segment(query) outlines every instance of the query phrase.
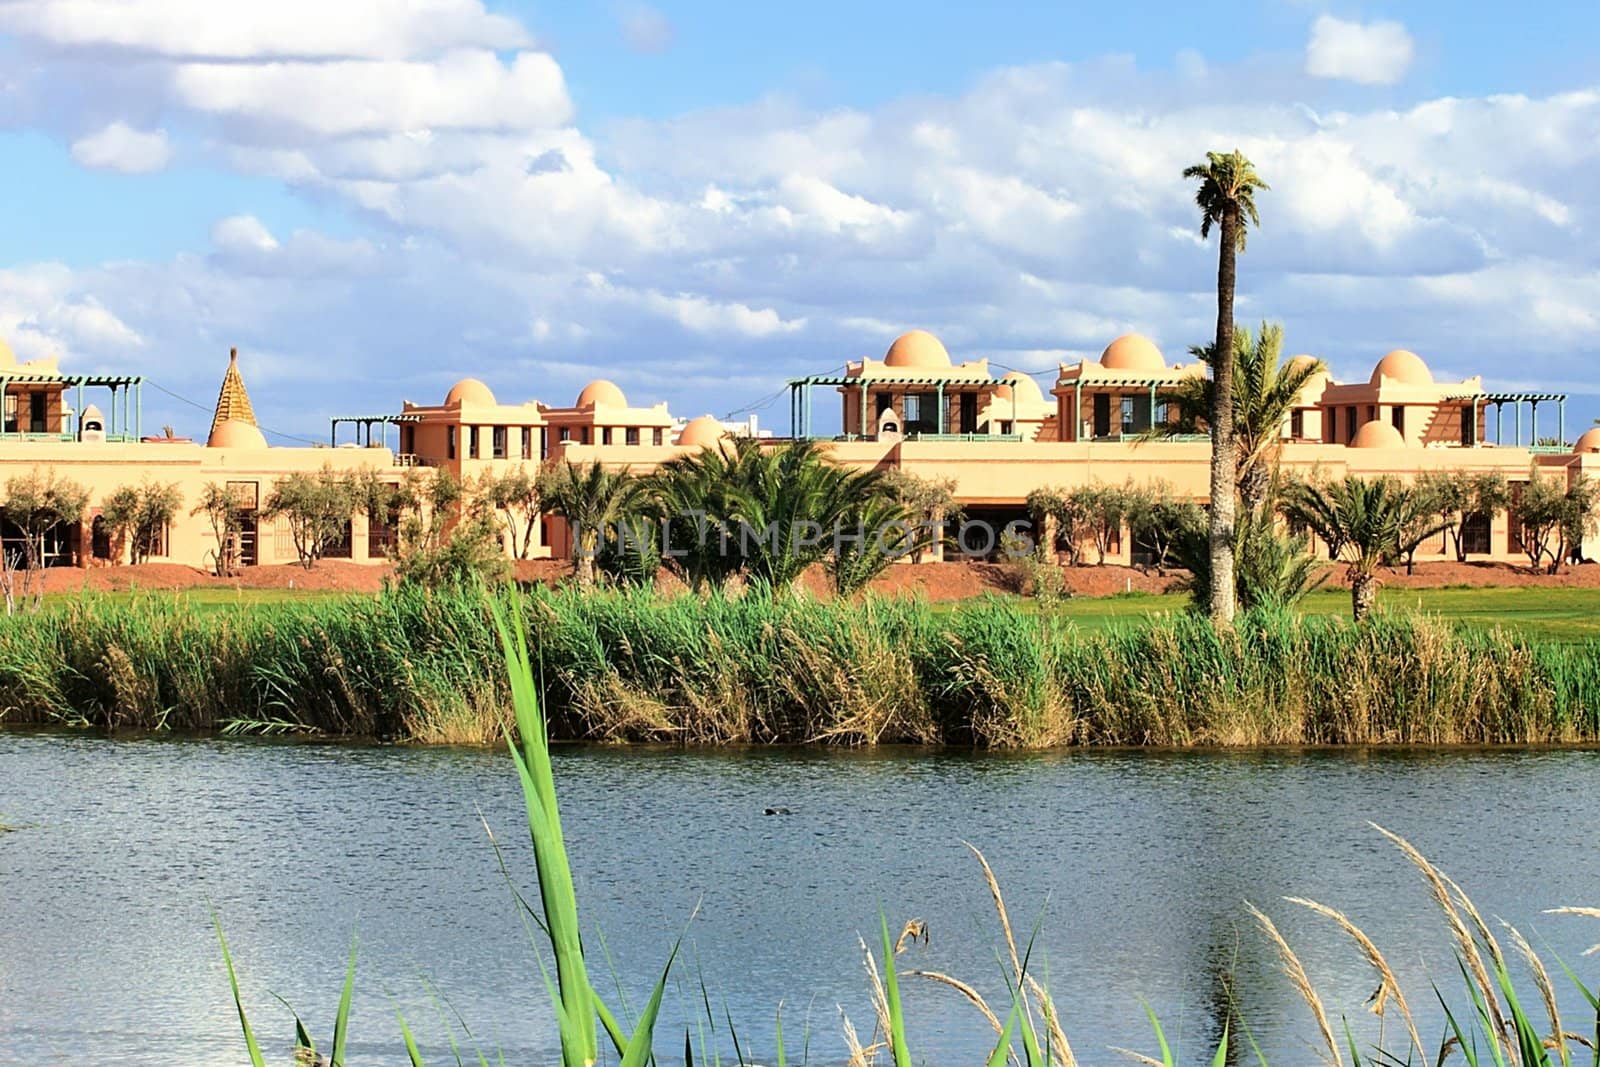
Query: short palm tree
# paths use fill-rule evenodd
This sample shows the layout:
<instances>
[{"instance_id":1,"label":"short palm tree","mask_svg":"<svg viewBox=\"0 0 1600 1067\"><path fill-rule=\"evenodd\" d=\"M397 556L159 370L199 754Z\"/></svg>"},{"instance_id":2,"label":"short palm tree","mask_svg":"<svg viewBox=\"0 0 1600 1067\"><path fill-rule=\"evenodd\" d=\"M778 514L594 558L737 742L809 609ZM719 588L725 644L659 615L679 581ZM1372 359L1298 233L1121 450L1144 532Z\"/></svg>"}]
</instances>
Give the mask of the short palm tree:
<instances>
[{"instance_id":1,"label":"short palm tree","mask_svg":"<svg viewBox=\"0 0 1600 1067\"><path fill-rule=\"evenodd\" d=\"M696 592L722 585L737 569L738 561L724 551L717 518L726 512L725 496L733 480L730 461L737 448L724 446L672 458L647 480L645 492L660 521L664 561Z\"/></svg>"},{"instance_id":2,"label":"short palm tree","mask_svg":"<svg viewBox=\"0 0 1600 1067\"><path fill-rule=\"evenodd\" d=\"M1207 239L1214 225L1219 229L1220 243L1217 289L1217 323L1213 351L1219 355L1212 368L1215 385L1210 422L1213 450L1211 468L1209 539L1212 581L1210 615L1217 625L1230 626L1236 609L1234 570L1235 476L1233 414L1234 301L1237 254L1245 249L1248 225L1260 225L1253 192L1269 188L1246 157L1236 150L1230 153L1207 152L1207 162L1185 168L1184 179L1199 179L1195 202L1202 213L1201 236Z\"/></svg>"},{"instance_id":3,"label":"short palm tree","mask_svg":"<svg viewBox=\"0 0 1600 1067\"><path fill-rule=\"evenodd\" d=\"M537 494L550 511L563 517L569 525L572 539L571 548L575 574L580 587L590 588L595 582L595 560L609 531L615 530L639 498L639 481L625 470L607 470L597 460L587 467L569 462L559 463L541 472Z\"/></svg>"},{"instance_id":4,"label":"short palm tree","mask_svg":"<svg viewBox=\"0 0 1600 1067\"><path fill-rule=\"evenodd\" d=\"M734 482L727 499L729 520L761 535L750 550L741 545L746 575L778 589L789 588L810 565L824 560L832 551L837 537L847 532L875 537L878 529L849 530L861 521L865 505L884 493L879 472L846 470L829 462L815 441L802 441L767 449L751 441L742 443L734 462ZM878 509L873 522L888 521L889 516Z\"/></svg>"},{"instance_id":5,"label":"short palm tree","mask_svg":"<svg viewBox=\"0 0 1600 1067\"><path fill-rule=\"evenodd\" d=\"M884 522L905 522L906 510L893 502L879 472L847 470L828 461L818 443L804 440L770 447L750 438L669 461L652 481L652 494L672 530L671 562L682 570L692 586L719 585L736 572L776 590L790 587L808 567L829 557L842 536L854 536L861 527L870 538ZM860 573L856 560L850 571Z\"/></svg>"},{"instance_id":6,"label":"short palm tree","mask_svg":"<svg viewBox=\"0 0 1600 1067\"><path fill-rule=\"evenodd\" d=\"M1304 525L1330 546L1334 546L1335 557L1348 565L1348 579L1351 585L1353 619L1359 623L1368 616L1377 598L1377 569L1400 555L1402 534L1413 515L1408 490L1392 478L1365 479L1349 476L1326 487L1305 482L1291 487L1284 510L1290 520Z\"/></svg>"},{"instance_id":7,"label":"short palm tree","mask_svg":"<svg viewBox=\"0 0 1600 1067\"><path fill-rule=\"evenodd\" d=\"M1327 367L1319 360L1281 361L1283 330L1281 324L1263 322L1256 333L1242 325L1235 326L1234 339L1233 429L1235 444L1235 477L1238 494L1246 514L1258 513L1265 502L1283 439L1283 429L1304 386ZM1176 408L1176 418L1153 431L1157 436L1195 433L1208 426L1217 383L1210 377L1187 380L1168 399ZM1190 353L1213 368L1217 365L1213 345L1191 347Z\"/></svg>"}]
</instances>

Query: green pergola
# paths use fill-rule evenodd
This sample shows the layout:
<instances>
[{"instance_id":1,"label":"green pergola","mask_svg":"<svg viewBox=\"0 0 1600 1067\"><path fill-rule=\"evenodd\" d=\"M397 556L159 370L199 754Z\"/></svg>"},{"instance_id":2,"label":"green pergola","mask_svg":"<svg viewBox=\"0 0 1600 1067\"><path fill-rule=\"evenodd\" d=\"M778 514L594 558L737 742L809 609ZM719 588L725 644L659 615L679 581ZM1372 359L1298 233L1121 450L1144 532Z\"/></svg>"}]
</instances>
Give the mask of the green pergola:
<instances>
[{"instance_id":1,"label":"green pergola","mask_svg":"<svg viewBox=\"0 0 1600 1067\"><path fill-rule=\"evenodd\" d=\"M1073 391L1073 441L1078 439L1078 422L1081 418L1082 398L1086 386L1092 391L1097 390L1111 392L1126 396L1129 388L1135 388L1141 391L1148 390L1149 426L1155 427L1159 389L1176 387L1193 379L1168 375L1129 375L1115 380L1068 378L1058 379L1057 388L1071 387ZM1065 426L1058 430L1065 441Z\"/></svg>"},{"instance_id":2,"label":"green pergola","mask_svg":"<svg viewBox=\"0 0 1600 1067\"><path fill-rule=\"evenodd\" d=\"M374 425L380 426L380 439L387 448L387 426L421 422L421 415L413 413L401 414L335 416L330 419L330 446L337 446L337 431L340 424L350 424L356 426L356 443L370 446L372 442L372 429Z\"/></svg>"},{"instance_id":3,"label":"green pergola","mask_svg":"<svg viewBox=\"0 0 1600 1067\"><path fill-rule=\"evenodd\" d=\"M0 438L71 440L82 434L83 388L101 387L110 389L111 401L107 415L106 440L137 440L142 434L142 376L116 375L67 375L52 373L6 373L0 370L0 396L6 395L12 385L48 385L75 388L74 408L77 425L73 431L52 433L24 432L20 430L20 411L17 431L8 431L0 419Z\"/></svg>"},{"instance_id":4,"label":"green pergola","mask_svg":"<svg viewBox=\"0 0 1600 1067\"><path fill-rule=\"evenodd\" d=\"M811 437L811 387L859 388L861 395L859 437L863 439L868 435L867 400L869 389L892 387L934 389L940 428L949 425L945 397L968 392L979 393L1005 383L992 379L931 375L907 375L863 377L853 376L814 375L790 380L787 384L790 392L790 431L793 438ZM1020 439L1020 435L940 433L908 435L924 440L1005 440ZM1012 393L1012 423L1016 418L1016 396ZM846 436L854 436L844 427Z\"/></svg>"},{"instance_id":5,"label":"green pergola","mask_svg":"<svg viewBox=\"0 0 1600 1067\"><path fill-rule=\"evenodd\" d=\"M1555 451L1565 451L1565 405L1567 398L1566 394L1521 392L1492 392L1480 394L1478 398L1481 402L1495 405L1495 444L1503 444L1503 409L1506 404L1513 405L1514 415L1515 446L1522 447L1522 410L1524 403L1530 407L1530 431L1528 445L1531 449L1551 448L1555 446L1539 446L1538 441L1538 408L1541 403L1556 403L1558 407L1558 440L1564 443Z\"/></svg>"}]
</instances>

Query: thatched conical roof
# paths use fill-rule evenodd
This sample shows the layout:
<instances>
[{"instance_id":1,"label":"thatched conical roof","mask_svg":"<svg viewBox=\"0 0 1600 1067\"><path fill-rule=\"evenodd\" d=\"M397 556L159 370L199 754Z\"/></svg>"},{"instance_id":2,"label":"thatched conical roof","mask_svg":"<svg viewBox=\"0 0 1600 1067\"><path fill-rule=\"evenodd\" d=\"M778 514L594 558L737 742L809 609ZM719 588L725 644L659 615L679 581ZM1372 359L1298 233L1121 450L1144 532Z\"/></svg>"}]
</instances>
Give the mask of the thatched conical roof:
<instances>
[{"instance_id":1,"label":"thatched conical roof","mask_svg":"<svg viewBox=\"0 0 1600 1067\"><path fill-rule=\"evenodd\" d=\"M253 426L257 425L249 397L238 368L236 348L231 348L229 364L220 389L211 430L213 433L221 423L232 420Z\"/></svg>"}]
</instances>

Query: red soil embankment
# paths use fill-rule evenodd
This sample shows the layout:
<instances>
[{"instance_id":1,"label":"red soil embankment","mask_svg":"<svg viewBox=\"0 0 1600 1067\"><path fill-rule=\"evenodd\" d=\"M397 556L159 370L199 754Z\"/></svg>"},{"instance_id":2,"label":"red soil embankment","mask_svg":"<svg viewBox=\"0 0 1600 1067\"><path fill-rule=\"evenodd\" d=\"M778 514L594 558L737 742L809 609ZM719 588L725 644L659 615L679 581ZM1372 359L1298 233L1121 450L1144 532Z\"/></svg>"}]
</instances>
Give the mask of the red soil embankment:
<instances>
[{"instance_id":1,"label":"red soil embankment","mask_svg":"<svg viewBox=\"0 0 1600 1067\"><path fill-rule=\"evenodd\" d=\"M376 593L393 570L391 565L325 560L310 569L293 564L253 567L234 577L222 579L198 568L175 564L150 563L137 566L49 569L45 574L47 594L62 594L80 591L170 590L224 588ZM872 589L885 594L914 593L936 603L1015 590L1014 568L972 560L892 566L873 582ZM1600 588L1600 565L1570 566L1554 577L1506 563L1429 563L1417 564L1415 575L1406 575L1403 568L1385 571L1382 579L1387 587L1426 588L1449 586L1502 587L1530 586ZM1170 592L1182 574L1159 575L1134 568L1109 566L1063 567L1066 588L1077 597L1103 597L1131 591L1149 593ZM556 584L570 578L570 564L559 560L518 560L513 568L516 579L522 583ZM829 580L821 568L814 568L803 578L807 588L820 596L827 593ZM1328 583L1339 583L1343 568L1336 568ZM678 587L676 579L663 575L664 587Z\"/></svg>"}]
</instances>

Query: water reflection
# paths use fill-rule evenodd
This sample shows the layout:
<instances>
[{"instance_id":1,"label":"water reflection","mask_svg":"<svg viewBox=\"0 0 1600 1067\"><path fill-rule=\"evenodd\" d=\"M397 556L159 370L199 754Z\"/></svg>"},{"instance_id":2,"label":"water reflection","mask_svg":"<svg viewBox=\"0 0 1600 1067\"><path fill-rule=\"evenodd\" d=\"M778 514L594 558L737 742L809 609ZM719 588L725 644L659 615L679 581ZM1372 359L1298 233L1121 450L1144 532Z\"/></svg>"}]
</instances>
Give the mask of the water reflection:
<instances>
[{"instance_id":1,"label":"water reflection","mask_svg":"<svg viewBox=\"0 0 1600 1067\"><path fill-rule=\"evenodd\" d=\"M1283 895L1311 895L1345 910L1387 951L1432 1039L1439 1022L1423 994L1431 980L1453 996L1461 981L1421 881L1365 823L1376 820L1410 837L1470 890L1486 915L1506 917L1574 962L1600 931L1539 914L1549 905L1600 902L1600 860L1585 817L1597 770L1594 752L1165 753L1111 752L997 756L897 751L760 750L740 752L580 749L558 753L557 769L585 919L611 950L617 988L637 1006L691 913L689 948L668 1003L666 1049L703 1013L702 974L718 1015L736 1019L743 1045L768 1049L779 1002L793 1051L807 1029L814 1063L841 1060L839 1012L870 1025L858 934L872 932L880 904L895 926L914 916L928 922L930 943L909 949L903 964L960 975L1005 1004L999 928L980 872L961 842L984 848L1004 888L1020 937L1038 928L1034 962L1057 996L1073 1046L1085 1063L1112 1062L1107 1045L1154 1048L1140 1003L1157 1011L1184 1063L1206 1063L1234 1003L1270 1058L1311 1063L1317 1034L1242 905L1247 898L1272 914L1329 1002L1364 1040L1377 1032L1363 1005L1376 983L1359 955L1326 920L1282 902ZM395 1063L394 1005L402 1008L440 1055L445 1031L422 978L433 981L484 1046L525 1064L552 1060L551 1018L539 974L483 832L487 820L525 884L532 878L519 797L499 753L190 741L124 741L0 734L0 814L30 828L0 837L0 1061L170 1064L243 1062L206 906L219 907L264 1035L285 1044L291 1028L270 994L277 991L327 1033L351 930L359 929L363 948L352 1063ZM975 1061L991 1039L982 1018L948 989L913 985L907 991L918 1054L937 1064Z\"/></svg>"}]
</instances>

